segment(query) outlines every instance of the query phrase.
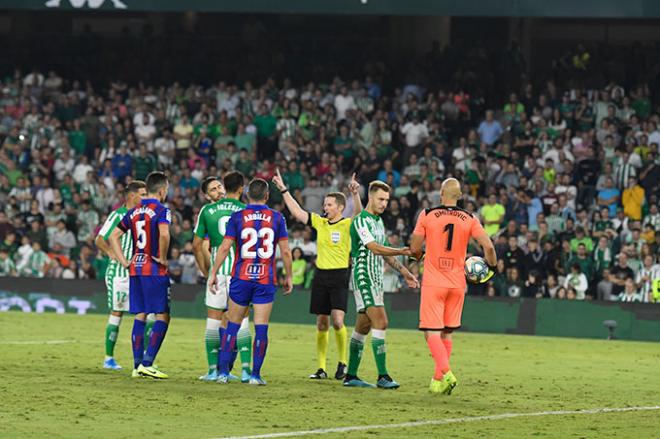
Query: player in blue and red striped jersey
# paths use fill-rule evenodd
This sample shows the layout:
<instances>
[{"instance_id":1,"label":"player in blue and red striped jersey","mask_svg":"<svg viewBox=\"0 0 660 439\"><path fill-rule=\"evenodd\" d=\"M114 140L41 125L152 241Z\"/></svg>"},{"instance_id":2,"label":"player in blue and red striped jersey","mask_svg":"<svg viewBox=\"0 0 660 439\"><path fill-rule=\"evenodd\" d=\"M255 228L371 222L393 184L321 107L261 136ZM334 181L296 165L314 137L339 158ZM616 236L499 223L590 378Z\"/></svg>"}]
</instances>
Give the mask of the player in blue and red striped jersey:
<instances>
[{"instance_id":1,"label":"player in blue and red striped jersey","mask_svg":"<svg viewBox=\"0 0 660 439\"><path fill-rule=\"evenodd\" d=\"M244 209L232 214L227 224L225 236L210 272L210 285L217 285L217 273L234 244L236 244L237 254L232 271L228 303L228 323L222 341L220 353L218 383L227 383L230 363L240 325L248 306L252 303L255 328L255 336L253 348L253 370L248 384L261 385L266 384L261 377L261 368L265 357L268 340L268 325L276 289L276 258L275 245L279 246L286 273L284 284L284 295L289 294L292 289L292 258L288 243L288 235L285 221L282 214L269 208L266 204L269 192L268 183L262 179L255 179L250 182L248 189L249 204Z\"/></svg>"},{"instance_id":2,"label":"player in blue and red striped jersey","mask_svg":"<svg viewBox=\"0 0 660 439\"><path fill-rule=\"evenodd\" d=\"M167 266L167 256L170 240L169 226L171 222L171 211L161 203L166 199L169 185L166 175L161 172L151 172L146 179L147 197L142 199L140 204L127 212L110 237L111 245L121 264L129 270L130 279L129 294L129 312L135 315L132 338L134 362L133 377L145 376L165 380L168 376L154 367L153 363L166 334L170 317L169 297L170 293L170 282ZM130 262L124 257L119 246L119 239L122 234L130 231L133 241L133 256ZM142 350L146 317L150 313L156 313L156 318L146 352Z\"/></svg>"}]
</instances>

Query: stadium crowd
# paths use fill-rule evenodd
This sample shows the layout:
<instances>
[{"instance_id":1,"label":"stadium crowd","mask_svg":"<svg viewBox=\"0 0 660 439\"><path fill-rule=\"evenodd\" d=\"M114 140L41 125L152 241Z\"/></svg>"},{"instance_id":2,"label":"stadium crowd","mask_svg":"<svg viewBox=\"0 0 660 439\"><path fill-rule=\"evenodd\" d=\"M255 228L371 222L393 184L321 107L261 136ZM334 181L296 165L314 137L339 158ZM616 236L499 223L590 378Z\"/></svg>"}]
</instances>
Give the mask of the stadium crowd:
<instances>
[{"instance_id":1,"label":"stadium crowd","mask_svg":"<svg viewBox=\"0 0 660 439\"><path fill-rule=\"evenodd\" d=\"M236 169L249 177L271 178L279 167L287 186L306 210L320 213L325 193L338 190L348 193L347 182L354 171L363 185L378 178L393 187L393 196L383 217L393 246L407 245L419 210L439 204L441 180L451 175L464 182L465 208L480 216L498 251L498 273L487 286L471 286L471 293L492 296L616 300L636 302L660 302L660 213L657 206L660 193L660 120L647 85L625 88L614 81L598 89L575 86L563 89L551 81L541 85L527 84L500 103L485 103L463 89L425 89L411 82L387 94L373 77L345 82L337 78L326 84L312 82L298 87L289 81L233 84L219 82L211 87L176 83L163 87L112 82L103 90L50 73L17 71L1 83L0 102L0 275L12 276L103 279L108 260L92 243L108 213L122 203L122 190L130 179L144 179L151 170L167 170L171 183L168 202L174 216L169 264L173 282L200 283L191 246L197 214L205 201L199 185L205 177ZM310 286L317 246L312 228L289 222L296 286ZM397 272L386 271L386 291L397 292L403 287ZM272 184L270 205L284 211L280 193ZM414 273L423 275L417 262L405 261ZM351 196L345 212L352 212Z\"/></svg>"}]
</instances>

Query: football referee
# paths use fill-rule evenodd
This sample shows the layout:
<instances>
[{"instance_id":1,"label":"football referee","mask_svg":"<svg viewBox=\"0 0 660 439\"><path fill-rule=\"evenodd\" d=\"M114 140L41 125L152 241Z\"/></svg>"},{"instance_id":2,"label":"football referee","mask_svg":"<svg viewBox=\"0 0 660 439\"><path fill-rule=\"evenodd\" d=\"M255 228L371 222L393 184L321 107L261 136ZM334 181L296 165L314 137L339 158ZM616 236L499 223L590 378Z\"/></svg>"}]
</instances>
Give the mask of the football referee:
<instances>
[{"instance_id":1,"label":"football referee","mask_svg":"<svg viewBox=\"0 0 660 439\"><path fill-rule=\"evenodd\" d=\"M328 377L326 370L327 351L329 343L329 319L331 315L339 357L335 379L342 380L345 376L347 368L347 331L344 325L344 317L347 309L348 289L350 271L349 267L351 243L350 232L351 219L343 217L342 213L346 205L346 197L340 191L326 194L323 205L325 216L303 210L288 190L278 170L272 181L281 192L285 203L290 212L297 220L314 228L317 232L317 252L316 273L313 280L311 294L310 313L317 315L317 349L318 369L314 374L310 375L310 379L324 379ZM354 201L353 217L362 210L358 184L353 174L349 187Z\"/></svg>"}]
</instances>

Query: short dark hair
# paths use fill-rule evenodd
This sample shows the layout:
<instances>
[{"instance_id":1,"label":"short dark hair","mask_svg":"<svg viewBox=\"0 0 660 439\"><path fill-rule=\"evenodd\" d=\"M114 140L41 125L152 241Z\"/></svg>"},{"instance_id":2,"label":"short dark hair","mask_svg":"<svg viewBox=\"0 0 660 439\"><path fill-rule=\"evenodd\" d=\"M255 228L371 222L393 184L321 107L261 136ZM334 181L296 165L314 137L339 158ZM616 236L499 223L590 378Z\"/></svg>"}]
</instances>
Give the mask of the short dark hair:
<instances>
[{"instance_id":1,"label":"short dark hair","mask_svg":"<svg viewBox=\"0 0 660 439\"><path fill-rule=\"evenodd\" d=\"M140 180L133 180L128 184L124 190L125 194L131 193L135 193L139 192L140 189L146 188L146 184L144 181Z\"/></svg>"},{"instance_id":2,"label":"short dark hair","mask_svg":"<svg viewBox=\"0 0 660 439\"><path fill-rule=\"evenodd\" d=\"M223 176L223 181L226 191L230 193L233 193L237 191L243 186L245 185L245 177L241 172L237 171L232 171Z\"/></svg>"},{"instance_id":3,"label":"short dark hair","mask_svg":"<svg viewBox=\"0 0 660 439\"><path fill-rule=\"evenodd\" d=\"M250 200L257 201L266 200L269 192L269 186L266 180L259 178L255 178L249 183L248 190L248 197Z\"/></svg>"},{"instance_id":4,"label":"short dark hair","mask_svg":"<svg viewBox=\"0 0 660 439\"><path fill-rule=\"evenodd\" d=\"M162 172L158 171L154 171L149 174L146 179L147 192L151 194L155 194L161 189L165 187L168 183L168 179L166 175Z\"/></svg>"},{"instance_id":5,"label":"short dark hair","mask_svg":"<svg viewBox=\"0 0 660 439\"><path fill-rule=\"evenodd\" d=\"M376 180L369 183L369 193L372 193L377 191L378 190L382 190L390 194L391 190L391 189L389 185L384 182L379 180Z\"/></svg>"},{"instance_id":6,"label":"short dark hair","mask_svg":"<svg viewBox=\"0 0 660 439\"><path fill-rule=\"evenodd\" d=\"M207 193L208 187L213 181L219 181L219 178L214 176L208 176L210 177L206 177L202 182L201 187L202 192L205 194Z\"/></svg>"},{"instance_id":7,"label":"short dark hair","mask_svg":"<svg viewBox=\"0 0 660 439\"><path fill-rule=\"evenodd\" d=\"M338 205L345 207L346 205L346 197L343 193L339 192L331 192L326 195L326 197L329 197L334 198Z\"/></svg>"}]
</instances>

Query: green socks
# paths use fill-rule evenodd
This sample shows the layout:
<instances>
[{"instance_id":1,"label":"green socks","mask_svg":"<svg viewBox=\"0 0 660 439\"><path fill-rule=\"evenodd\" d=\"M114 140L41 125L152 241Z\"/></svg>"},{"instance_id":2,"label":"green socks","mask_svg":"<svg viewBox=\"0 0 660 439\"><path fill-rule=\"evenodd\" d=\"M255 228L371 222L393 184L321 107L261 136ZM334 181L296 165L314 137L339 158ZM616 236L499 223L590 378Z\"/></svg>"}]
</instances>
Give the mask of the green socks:
<instances>
[{"instance_id":1,"label":"green socks","mask_svg":"<svg viewBox=\"0 0 660 439\"><path fill-rule=\"evenodd\" d=\"M114 350L118 335L119 328L122 318L119 316L110 315L106 326L105 335L105 351L106 357L114 357Z\"/></svg>"},{"instance_id":2,"label":"green socks","mask_svg":"<svg viewBox=\"0 0 660 439\"><path fill-rule=\"evenodd\" d=\"M144 351L146 351L149 344L150 337L151 335L152 329L156 321L156 319L155 314L148 314L147 316L145 329L144 332Z\"/></svg>"},{"instance_id":3,"label":"green socks","mask_svg":"<svg viewBox=\"0 0 660 439\"><path fill-rule=\"evenodd\" d=\"M388 374L386 364L386 352L385 337L386 331L373 329L371 342L372 344L372 348L379 376L386 375Z\"/></svg>"},{"instance_id":4,"label":"green socks","mask_svg":"<svg viewBox=\"0 0 660 439\"><path fill-rule=\"evenodd\" d=\"M349 356L348 369L347 374L352 376L356 376L358 371L361 360L364 347L364 343L366 336L353 331L350 342L349 351Z\"/></svg>"},{"instance_id":5,"label":"green socks","mask_svg":"<svg viewBox=\"0 0 660 439\"><path fill-rule=\"evenodd\" d=\"M244 318L238 331L236 340L241 362L242 370L247 372L248 374L251 373L250 366L251 359L252 355L252 341L250 332L249 327L249 318Z\"/></svg>"},{"instance_id":6,"label":"green socks","mask_svg":"<svg viewBox=\"0 0 660 439\"><path fill-rule=\"evenodd\" d=\"M206 322L205 339L205 346L209 371L211 372L217 368L218 358L218 354L221 342L220 338L219 329L221 325L221 321L215 319L207 318Z\"/></svg>"}]
</instances>

